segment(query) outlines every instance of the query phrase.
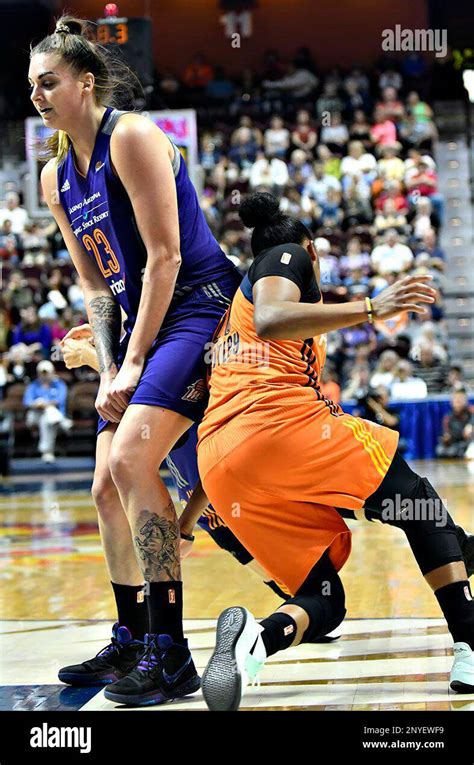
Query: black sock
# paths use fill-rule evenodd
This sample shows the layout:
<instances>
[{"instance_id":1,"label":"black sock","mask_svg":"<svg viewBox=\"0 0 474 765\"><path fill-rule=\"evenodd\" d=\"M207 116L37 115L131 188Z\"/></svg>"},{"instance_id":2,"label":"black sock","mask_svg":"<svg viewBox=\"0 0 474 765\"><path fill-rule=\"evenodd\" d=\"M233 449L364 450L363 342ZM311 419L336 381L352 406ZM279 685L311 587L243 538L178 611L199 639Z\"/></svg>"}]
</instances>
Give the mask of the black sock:
<instances>
[{"instance_id":1,"label":"black sock","mask_svg":"<svg viewBox=\"0 0 474 765\"><path fill-rule=\"evenodd\" d=\"M145 601L143 591L143 585L134 586L118 584L111 582L114 592L117 607L118 619L119 624L128 628L134 640L143 640L145 634L148 630L148 610Z\"/></svg>"},{"instance_id":2,"label":"black sock","mask_svg":"<svg viewBox=\"0 0 474 765\"><path fill-rule=\"evenodd\" d=\"M454 642L466 642L474 651L474 601L472 597L469 582L466 580L446 585L438 589L435 593L446 620Z\"/></svg>"},{"instance_id":3,"label":"black sock","mask_svg":"<svg viewBox=\"0 0 474 765\"><path fill-rule=\"evenodd\" d=\"M294 641L297 629L296 621L291 616L283 612L273 614L259 623L265 628L261 635L268 656L272 655L289 647Z\"/></svg>"},{"instance_id":4,"label":"black sock","mask_svg":"<svg viewBox=\"0 0 474 765\"><path fill-rule=\"evenodd\" d=\"M164 581L162 582L151 582L147 583L149 590L147 601L149 617L149 632L155 634L166 634L170 635L175 643L183 643L184 641L182 618L183 604L182 587L182 581Z\"/></svg>"}]
</instances>

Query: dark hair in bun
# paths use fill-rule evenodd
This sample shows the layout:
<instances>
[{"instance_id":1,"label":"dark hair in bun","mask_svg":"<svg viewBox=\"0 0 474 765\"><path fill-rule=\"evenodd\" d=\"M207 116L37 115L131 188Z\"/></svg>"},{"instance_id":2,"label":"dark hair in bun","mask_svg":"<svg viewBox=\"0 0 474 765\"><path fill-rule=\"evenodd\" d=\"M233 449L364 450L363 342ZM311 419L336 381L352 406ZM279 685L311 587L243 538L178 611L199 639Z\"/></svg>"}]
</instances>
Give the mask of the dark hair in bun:
<instances>
[{"instance_id":1,"label":"dark hair in bun","mask_svg":"<svg viewBox=\"0 0 474 765\"><path fill-rule=\"evenodd\" d=\"M239 208L239 216L246 227L253 228L259 225L268 225L276 220L281 214L279 208L279 202L272 194L265 192L257 192L246 197L241 204Z\"/></svg>"},{"instance_id":2,"label":"dark hair in bun","mask_svg":"<svg viewBox=\"0 0 474 765\"><path fill-rule=\"evenodd\" d=\"M312 240L313 236L310 230L298 219L290 215L286 215L280 211L278 199L268 192L256 192L246 197L242 202L239 208L239 216L246 227L254 229L251 240L251 247L254 257L267 248L289 243L300 244L307 239Z\"/></svg>"}]
</instances>

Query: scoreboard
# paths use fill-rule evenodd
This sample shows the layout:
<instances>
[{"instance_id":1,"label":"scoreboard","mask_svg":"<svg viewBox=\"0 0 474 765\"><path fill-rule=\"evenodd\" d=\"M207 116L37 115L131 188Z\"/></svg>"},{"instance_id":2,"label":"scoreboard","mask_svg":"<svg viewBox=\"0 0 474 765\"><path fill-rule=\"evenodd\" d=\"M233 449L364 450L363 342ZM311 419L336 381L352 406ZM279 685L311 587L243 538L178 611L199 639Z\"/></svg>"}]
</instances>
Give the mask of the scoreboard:
<instances>
[{"instance_id":1,"label":"scoreboard","mask_svg":"<svg viewBox=\"0 0 474 765\"><path fill-rule=\"evenodd\" d=\"M144 88L153 86L153 57L152 22L150 18L142 17L129 18L125 17L105 17L97 20L97 42L115 54L121 57L126 64L136 72Z\"/></svg>"}]
</instances>

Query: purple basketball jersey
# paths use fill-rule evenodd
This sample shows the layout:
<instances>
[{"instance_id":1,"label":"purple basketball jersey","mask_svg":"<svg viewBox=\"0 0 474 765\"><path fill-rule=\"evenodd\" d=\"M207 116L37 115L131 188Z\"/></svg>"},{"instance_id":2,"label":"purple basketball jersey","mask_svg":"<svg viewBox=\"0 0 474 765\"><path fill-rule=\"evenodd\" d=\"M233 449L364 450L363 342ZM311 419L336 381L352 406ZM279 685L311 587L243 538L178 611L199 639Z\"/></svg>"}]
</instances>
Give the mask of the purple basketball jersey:
<instances>
[{"instance_id":1,"label":"purple basketball jersey","mask_svg":"<svg viewBox=\"0 0 474 765\"><path fill-rule=\"evenodd\" d=\"M98 131L87 176L81 175L75 165L72 146L64 160L58 167L58 185L60 200L75 236L103 274L112 292L126 313L125 330L130 332L135 322L140 299L143 275L147 259L146 250L138 230L130 200L122 184L112 169L110 155L110 140L114 128L123 113L107 107ZM185 163L174 143L173 169L176 181L180 235L181 264L174 295L175 300L191 291L194 286L222 280L236 270L222 251L209 229L200 207L196 192L190 180ZM173 311L173 301L167 314Z\"/></svg>"}]
</instances>

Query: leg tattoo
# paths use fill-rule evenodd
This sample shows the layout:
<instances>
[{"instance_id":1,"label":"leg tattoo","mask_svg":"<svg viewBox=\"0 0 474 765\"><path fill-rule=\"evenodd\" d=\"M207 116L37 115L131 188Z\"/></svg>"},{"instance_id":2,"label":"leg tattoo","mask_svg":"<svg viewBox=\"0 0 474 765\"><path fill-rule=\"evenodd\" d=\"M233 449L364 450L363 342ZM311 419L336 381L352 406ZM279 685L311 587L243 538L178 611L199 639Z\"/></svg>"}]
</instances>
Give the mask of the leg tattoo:
<instances>
[{"instance_id":1,"label":"leg tattoo","mask_svg":"<svg viewBox=\"0 0 474 765\"><path fill-rule=\"evenodd\" d=\"M181 577L180 556L180 545L179 528L177 522L173 503L171 501L166 510L166 515L171 516L167 518L145 509L140 513L137 525L140 532L133 538L143 574L146 581L163 581L168 580L179 581Z\"/></svg>"}]
</instances>

